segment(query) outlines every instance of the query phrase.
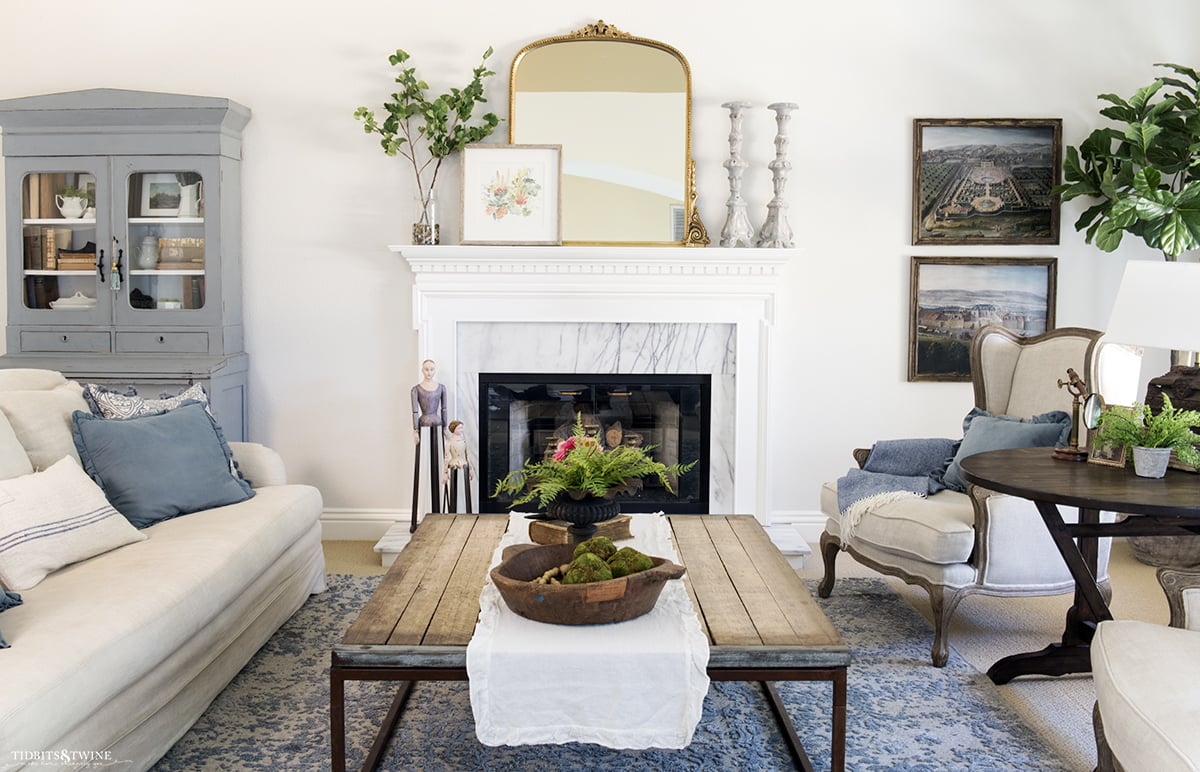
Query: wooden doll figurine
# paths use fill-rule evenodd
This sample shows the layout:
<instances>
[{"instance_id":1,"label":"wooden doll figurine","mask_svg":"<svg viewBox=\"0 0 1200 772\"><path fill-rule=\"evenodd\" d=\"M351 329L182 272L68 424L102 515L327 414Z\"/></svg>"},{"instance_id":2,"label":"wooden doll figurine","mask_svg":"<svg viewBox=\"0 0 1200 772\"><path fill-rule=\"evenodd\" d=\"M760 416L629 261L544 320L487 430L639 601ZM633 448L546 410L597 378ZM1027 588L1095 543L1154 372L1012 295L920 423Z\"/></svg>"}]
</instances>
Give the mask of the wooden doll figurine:
<instances>
[{"instance_id":1,"label":"wooden doll figurine","mask_svg":"<svg viewBox=\"0 0 1200 772\"><path fill-rule=\"evenodd\" d=\"M433 360L427 359L422 362L422 381L412 387L411 393L413 416L413 436L416 446L414 472L412 518L410 532L416 531L419 507L420 449L422 438L422 429L428 429L429 439L429 474L431 498L429 512L435 513L440 511L439 498L439 446L442 433L438 428L446 426L446 387L436 380L437 366Z\"/></svg>"}]
</instances>

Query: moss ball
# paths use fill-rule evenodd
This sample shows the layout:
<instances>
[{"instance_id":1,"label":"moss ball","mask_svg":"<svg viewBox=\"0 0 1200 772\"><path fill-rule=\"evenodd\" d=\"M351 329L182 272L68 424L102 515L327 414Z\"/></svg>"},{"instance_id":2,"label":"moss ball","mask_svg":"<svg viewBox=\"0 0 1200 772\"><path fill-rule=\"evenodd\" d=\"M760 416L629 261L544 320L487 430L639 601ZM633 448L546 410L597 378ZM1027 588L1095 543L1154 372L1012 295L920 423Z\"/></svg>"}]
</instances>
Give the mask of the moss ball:
<instances>
[{"instance_id":1,"label":"moss ball","mask_svg":"<svg viewBox=\"0 0 1200 772\"><path fill-rule=\"evenodd\" d=\"M580 543L576 546L572 556L576 558L585 553L589 553L597 555L602 561L606 561L618 551L611 539L605 536L595 536Z\"/></svg>"},{"instance_id":2,"label":"moss ball","mask_svg":"<svg viewBox=\"0 0 1200 772\"><path fill-rule=\"evenodd\" d=\"M577 584L608 580L613 578L613 571L601 558L594 554L585 552L573 560L562 580L562 584Z\"/></svg>"},{"instance_id":3,"label":"moss ball","mask_svg":"<svg viewBox=\"0 0 1200 772\"><path fill-rule=\"evenodd\" d=\"M617 578L653 568L653 562L650 557L631 547L623 547L609 558L607 562L614 578Z\"/></svg>"}]
</instances>

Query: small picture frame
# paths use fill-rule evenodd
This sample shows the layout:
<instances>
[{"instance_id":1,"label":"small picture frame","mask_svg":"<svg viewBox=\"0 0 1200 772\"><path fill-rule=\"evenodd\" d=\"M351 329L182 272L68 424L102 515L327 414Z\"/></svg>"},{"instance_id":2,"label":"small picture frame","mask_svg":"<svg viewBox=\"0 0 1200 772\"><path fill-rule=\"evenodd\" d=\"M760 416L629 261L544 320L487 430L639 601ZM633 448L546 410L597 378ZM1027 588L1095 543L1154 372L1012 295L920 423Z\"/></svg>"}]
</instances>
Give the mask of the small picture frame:
<instances>
[{"instance_id":1,"label":"small picture frame","mask_svg":"<svg viewBox=\"0 0 1200 772\"><path fill-rule=\"evenodd\" d=\"M1099 444L1092 442L1089 448L1088 463L1114 467L1123 468L1126 464L1127 448L1123 446L1114 446L1106 444Z\"/></svg>"},{"instance_id":2,"label":"small picture frame","mask_svg":"<svg viewBox=\"0 0 1200 772\"><path fill-rule=\"evenodd\" d=\"M914 119L913 129L912 245L1059 244L1060 201L1051 191L1061 182L1062 118L1044 119Z\"/></svg>"},{"instance_id":3,"label":"small picture frame","mask_svg":"<svg viewBox=\"0 0 1200 772\"><path fill-rule=\"evenodd\" d=\"M498 145L476 144L465 147L462 152L462 245L561 245L561 145Z\"/></svg>"},{"instance_id":4,"label":"small picture frame","mask_svg":"<svg viewBox=\"0 0 1200 772\"><path fill-rule=\"evenodd\" d=\"M178 216L181 199L181 187L176 175L172 173L143 173L141 177L141 197L140 216L147 217L173 217Z\"/></svg>"}]
</instances>

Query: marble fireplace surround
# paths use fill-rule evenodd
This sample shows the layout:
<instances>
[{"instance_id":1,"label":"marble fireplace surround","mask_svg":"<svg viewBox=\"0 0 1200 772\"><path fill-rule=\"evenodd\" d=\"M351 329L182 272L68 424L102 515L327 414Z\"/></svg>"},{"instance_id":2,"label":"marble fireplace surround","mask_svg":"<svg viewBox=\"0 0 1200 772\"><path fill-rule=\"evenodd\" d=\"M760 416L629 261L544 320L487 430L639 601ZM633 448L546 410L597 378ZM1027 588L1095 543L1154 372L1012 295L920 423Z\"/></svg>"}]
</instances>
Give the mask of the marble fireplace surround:
<instances>
[{"instance_id":1,"label":"marble fireplace surround","mask_svg":"<svg viewBox=\"0 0 1200 772\"><path fill-rule=\"evenodd\" d=\"M767 521L767 404L772 331L780 276L798 250L633 247L397 246L388 248L404 257L414 274L413 315L420 357L437 360L440 380L447 385L451 417L463 420L469 438L478 438L478 372L709 373L713 375L710 512L750 514Z\"/></svg>"}]
</instances>

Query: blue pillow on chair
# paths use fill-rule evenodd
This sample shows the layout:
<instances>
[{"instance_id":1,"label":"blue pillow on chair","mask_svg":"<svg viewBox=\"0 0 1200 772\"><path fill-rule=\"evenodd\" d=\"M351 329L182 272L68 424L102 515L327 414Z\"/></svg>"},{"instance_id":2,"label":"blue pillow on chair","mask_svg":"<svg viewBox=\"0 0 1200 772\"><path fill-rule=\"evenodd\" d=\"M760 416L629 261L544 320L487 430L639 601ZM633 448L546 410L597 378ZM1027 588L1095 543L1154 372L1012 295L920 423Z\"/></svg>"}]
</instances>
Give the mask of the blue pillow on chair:
<instances>
[{"instance_id":1,"label":"blue pillow on chair","mask_svg":"<svg viewBox=\"0 0 1200 772\"><path fill-rule=\"evenodd\" d=\"M79 410L73 414L74 440L84 469L103 490L110 503L136 527L141 528L174 517L246 500L255 495L250 485L238 475L232 461L232 453L218 425L199 402L188 402L173 410L125 419L104 419Z\"/></svg>"},{"instance_id":2,"label":"blue pillow on chair","mask_svg":"<svg viewBox=\"0 0 1200 772\"><path fill-rule=\"evenodd\" d=\"M967 482L961 471L960 463L962 459L974 454L986 451L1015 448L1065 445L1068 440L1072 423L1069 415L1063 411L1052 411L1025 419L1008 416L993 416L983 409L975 408L968 413L963 422L964 436L956 453L943 475L943 482L948 488L962 492L966 490Z\"/></svg>"}]
</instances>

